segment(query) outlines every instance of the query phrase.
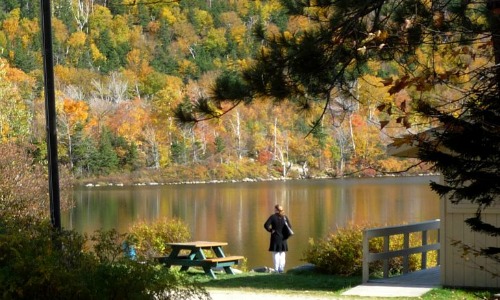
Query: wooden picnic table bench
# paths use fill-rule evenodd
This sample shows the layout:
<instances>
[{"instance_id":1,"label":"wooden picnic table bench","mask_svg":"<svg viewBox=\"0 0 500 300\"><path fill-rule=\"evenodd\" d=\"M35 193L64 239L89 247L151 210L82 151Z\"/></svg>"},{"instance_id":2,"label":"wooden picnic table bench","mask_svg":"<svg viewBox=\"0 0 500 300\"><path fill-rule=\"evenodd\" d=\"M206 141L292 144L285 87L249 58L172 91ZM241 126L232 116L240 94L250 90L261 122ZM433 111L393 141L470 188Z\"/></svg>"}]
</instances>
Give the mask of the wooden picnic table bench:
<instances>
[{"instance_id":1,"label":"wooden picnic table bench","mask_svg":"<svg viewBox=\"0 0 500 300\"><path fill-rule=\"evenodd\" d=\"M158 261L164 264L168 268L174 265L180 265L182 271L186 271L191 267L202 267L206 274L211 276L212 278L216 278L213 268L217 268L220 267L224 269L227 274L235 274L231 267L238 264L245 257L241 256L225 256L222 247L228 244L225 242L194 241L196 242L172 243L167 243L172 249L171 253L167 256L158 258ZM215 255L215 257L207 258L203 250L211 250ZM181 251L189 251L189 254L181 254Z\"/></svg>"}]
</instances>

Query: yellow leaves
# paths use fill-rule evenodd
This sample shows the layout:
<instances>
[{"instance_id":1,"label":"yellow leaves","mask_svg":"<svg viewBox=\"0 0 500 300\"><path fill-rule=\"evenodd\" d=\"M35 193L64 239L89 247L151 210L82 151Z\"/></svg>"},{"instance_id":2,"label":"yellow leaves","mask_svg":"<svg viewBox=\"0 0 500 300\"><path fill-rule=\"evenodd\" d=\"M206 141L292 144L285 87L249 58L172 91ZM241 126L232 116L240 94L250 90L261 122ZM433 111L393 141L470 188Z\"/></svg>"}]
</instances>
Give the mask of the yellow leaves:
<instances>
[{"instance_id":1,"label":"yellow leaves","mask_svg":"<svg viewBox=\"0 0 500 300\"><path fill-rule=\"evenodd\" d=\"M129 26L128 26L126 18L120 15L116 15L113 19L111 27L113 35L113 38L116 43L125 43L128 41L130 34Z\"/></svg>"},{"instance_id":2,"label":"yellow leaves","mask_svg":"<svg viewBox=\"0 0 500 300\"><path fill-rule=\"evenodd\" d=\"M176 9L175 10L169 7L166 6L161 10L160 17L163 19L170 25L172 25L177 22L178 22L178 18L176 16L180 16L178 8Z\"/></svg>"},{"instance_id":3,"label":"yellow leaves","mask_svg":"<svg viewBox=\"0 0 500 300\"><path fill-rule=\"evenodd\" d=\"M31 86L29 87L34 87L36 82L35 78L34 78L30 76L20 69L14 68L7 66L6 69L6 78L8 78L8 81L12 82L13 84L18 85L25 84Z\"/></svg>"},{"instance_id":4,"label":"yellow leaves","mask_svg":"<svg viewBox=\"0 0 500 300\"><path fill-rule=\"evenodd\" d=\"M213 27L214 26L214 22L210 13L207 11L196 8L192 11L193 16L195 25L198 27L198 30L206 30Z\"/></svg>"},{"instance_id":5,"label":"yellow leaves","mask_svg":"<svg viewBox=\"0 0 500 300\"><path fill-rule=\"evenodd\" d=\"M288 41L289 41L293 40L294 36L293 35L290 31L284 31L283 34L283 38Z\"/></svg>"},{"instance_id":6,"label":"yellow leaves","mask_svg":"<svg viewBox=\"0 0 500 300\"><path fill-rule=\"evenodd\" d=\"M140 68L140 66L142 62L141 51L137 49L132 49L127 55L126 59L128 68L137 72Z\"/></svg>"},{"instance_id":7,"label":"yellow leaves","mask_svg":"<svg viewBox=\"0 0 500 300\"><path fill-rule=\"evenodd\" d=\"M166 76L165 83L163 89L159 91L155 98L154 103L156 111L162 114L166 114L169 112L170 108L175 106L182 101L183 94L182 92L184 85L181 78L173 76ZM165 117L165 115L162 116Z\"/></svg>"},{"instance_id":8,"label":"yellow leaves","mask_svg":"<svg viewBox=\"0 0 500 300\"><path fill-rule=\"evenodd\" d=\"M7 45L7 38L5 34L5 32L1 31L0 32L0 51L3 51L3 47L4 49Z\"/></svg>"},{"instance_id":9,"label":"yellow leaves","mask_svg":"<svg viewBox=\"0 0 500 300\"><path fill-rule=\"evenodd\" d=\"M241 60L237 60L237 63L240 69L248 69L250 67L251 63L252 62L248 59L239 59Z\"/></svg>"},{"instance_id":10,"label":"yellow leaves","mask_svg":"<svg viewBox=\"0 0 500 300\"><path fill-rule=\"evenodd\" d=\"M295 33L299 31L307 29L311 24L311 23L310 19L304 16L293 16L289 18L288 26L288 30L293 33Z\"/></svg>"},{"instance_id":11,"label":"yellow leaves","mask_svg":"<svg viewBox=\"0 0 500 300\"><path fill-rule=\"evenodd\" d=\"M192 44L199 42L200 36L196 33L195 29L192 24L185 22L179 22L177 23L176 23L172 26L175 34L178 36L178 40L179 44L183 45L183 51L186 51L188 47Z\"/></svg>"},{"instance_id":12,"label":"yellow leaves","mask_svg":"<svg viewBox=\"0 0 500 300\"><path fill-rule=\"evenodd\" d=\"M76 50L81 49L85 44L87 36L84 32L80 31L78 31L73 33L72 33L67 42L69 46L75 49Z\"/></svg>"},{"instance_id":13,"label":"yellow leaves","mask_svg":"<svg viewBox=\"0 0 500 300\"><path fill-rule=\"evenodd\" d=\"M138 49L132 49L126 56L127 65L127 69L123 71L123 75L126 77L129 82L143 81L147 80L147 77L154 72L154 69L150 66L149 61L149 55Z\"/></svg>"},{"instance_id":14,"label":"yellow leaves","mask_svg":"<svg viewBox=\"0 0 500 300\"><path fill-rule=\"evenodd\" d=\"M61 43L62 43L68 39L69 32L66 26L63 22L56 18L52 18L52 25L54 33L54 36L55 40L60 42Z\"/></svg>"},{"instance_id":15,"label":"yellow leaves","mask_svg":"<svg viewBox=\"0 0 500 300\"><path fill-rule=\"evenodd\" d=\"M104 60L105 62L106 58L100 51L97 46L93 43L90 46L91 54L92 52L92 57L94 61L103 60Z\"/></svg>"},{"instance_id":16,"label":"yellow leaves","mask_svg":"<svg viewBox=\"0 0 500 300\"><path fill-rule=\"evenodd\" d=\"M14 140L18 137L23 137L28 135L30 128L31 113L24 100L21 96L20 84L19 80L23 78L29 78L22 71L13 69L8 66L7 62L0 58L0 141ZM34 85L25 88L32 88ZM16 77L9 77L13 75Z\"/></svg>"},{"instance_id":17,"label":"yellow leaves","mask_svg":"<svg viewBox=\"0 0 500 300\"><path fill-rule=\"evenodd\" d=\"M383 79L379 77L372 75L367 74L362 77L358 82L359 88L359 98L360 102L368 105L376 103L385 103L391 101L388 91L389 88L382 84Z\"/></svg>"},{"instance_id":18,"label":"yellow leaves","mask_svg":"<svg viewBox=\"0 0 500 300\"><path fill-rule=\"evenodd\" d=\"M113 17L109 9L106 7L99 5L95 5L91 15L90 17L90 21L89 21L91 29L92 30L98 33L108 28L112 27L112 23Z\"/></svg>"},{"instance_id":19,"label":"yellow leaves","mask_svg":"<svg viewBox=\"0 0 500 300\"><path fill-rule=\"evenodd\" d=\"M40 32L39 23L37 19L30 20L30 19L23 18L21 21L21 30L16 34L20 35L23 43L23 45L27 46L33 42L33 38Z\"/></svg>"},{"instance_id":20,"label":"yellow leaves","mask_svg":"<svg viewBox=\"0 0 500 300\"><path fill-rule=\"evenodd\" d=\"M2 27L3 31L5 31L9 40L14 40L19 30L20 10L19 8L12 10L9 14L9 15L3 22Z\"/></svg>"},{"instance_id":21,"label":"yellow leaves","mask_svg":"<svg viewBox=\"0 0 500 300\"><path fill-rule=\"evenodd\" d=\"M240 46L244 46L245 44L245 38L247 29L245 25L243 24L239 24L241 25L238 25L231 27L230 32L231 36L236 43Z\"/></svg>"},{"instance_id":22,"label":"yellow leaves","mask_svg":"<svg viewBox=\"0 0 500 300\"><path fill-rule=\"evenodd\" d=\"M268 21L273 13L281 9L282 7L279 1L277 0L269 0L271 1L263 2L258 2L262 5L261 12L261 18L266 21Z\"/></svg>"},{"instance_id":23,"label":"yellow leaves","mask_svg":"<svg viewBox=\"0 0 500 300\"><path fill-rule=\"evenodd\" d=\"M211 50L215 50L219 49L223 50L226 49L227 45L228 45L225 36L225 29L223 28L210 28L207 34L206 41L205 39L204 45L206 49Z\"/></svg>"},{"instance_id":24,"label":"yellow leaves","mask_svg":"<svg viewBox=\"0 0 500 300\"><path fill-rule=\"evenodd\" d=\"M228 12L221 13L219 18L221 23L226 27L230 28L231 27L239 25L244 25L243 21L241 19L236 12L232 11Z\"/></svg>"},{"instance_id":25,"label":"yellow leaves","mask_svg":"<svg viewBox=\"0 0 500 300\"><path fill-rule=\"evenodd\" d=\"M15 9L10 12L8 16L3 22L0 28L4 33L6 37L10 41L14 41L16 38L20 38L24 46L28 46L38 34L40 32L39 23L37 19L20 18L21 13L19 9Z\"/></svg>"}]
</instances>

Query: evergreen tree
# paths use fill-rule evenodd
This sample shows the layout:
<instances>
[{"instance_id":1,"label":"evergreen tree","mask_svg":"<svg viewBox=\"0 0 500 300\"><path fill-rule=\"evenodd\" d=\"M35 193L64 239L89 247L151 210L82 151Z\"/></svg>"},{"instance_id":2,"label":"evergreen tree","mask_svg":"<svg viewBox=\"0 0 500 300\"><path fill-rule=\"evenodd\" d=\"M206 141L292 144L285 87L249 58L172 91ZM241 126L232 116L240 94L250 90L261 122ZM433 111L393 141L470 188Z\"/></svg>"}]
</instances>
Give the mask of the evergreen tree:
<instances>
[{"instance_id":1,"label":"evergreen tree","mask_svg":"<svg viewBox=\"0 0 500 300\"><path fill-rule=\"evenodd\" d=\"M109 174L116 170L119 164L119 159L117 154L114 149L112 142L113 138L112 133L108 130L104 129L101 135L98 148L99 154L99 173L104 174Z\"/></svg>"},{"instance_id":2,"label":"evergreen tree","mask_svg":"<svg viewBox=\"0 0 500 300\"><path fill-rule=\"evenodd\" d=\"M175 75L178 67L178 63L175 59L169 52L169 47L173 39L173 34L169 25L164 21L166 20L161 20L160 25L160 29L158 33L158 42L154 50L154 57L151 62L151 66L157 71L167 74Z\"/></svg>"},{"instance_id":3,"label":"evergreen tree","mask_svg":"<svg viewBox=\"0 0 500 300\"><path fill-rule=\"evenodd\" d=\"M76 31L76 25L73 19L73 15L71 7L71 1L60 1L56 4L53 4L52 7L53 12L55 17L63 22L66 26L70 32L72 32Z\"/></svg>"},{"instance_id":4,"label":"evergreen tree","mask_svg":"<svg viewBox=\"0 0 500 300\"><path fill-rule=\"evenodd\" d=\"M181 164L185 164L187 161L186 156L187 148L184 142L176 141L171 144L171 150L172 160L174 163Z\"/></svg>"},{"instance_id":5,"label":"evergreen tree","mask_svg":"<svg viewBox=\"0 0 500 300\"><path fill-rule=\"evenodd\" d=\"M75 128L75 132L73 138L73 142L72 157L74 169L74 173L79 176L86 176L97 175L99 170L99 154L98 150L96 146L90 138L85 136L83 130L83 126L80 125Z\"/></svg>"},{"instance_id":6,"label":"evergreen tree","mask_svg":"<svg viewBox=\"0 0 500 300\"><path fill-rule=\"evenodd\" d=\"M106 29L101 32L99 39L97 41L97 45L102 54L107 58L103 62L102 60L98 63L101 72L106 73L113 71L118 69L122 63L120 62L125 59L125 55L120 56L119 52L127 53L128 48L126 45L122 45L121 50L113 43L109 29Z\"/></svg>"},{"instance_id":7,"label":"evergreen tree","mask_svg":"<svg viewBox=\"0 0 500 300\"><path fill-rule=\"evenodd\" d=\"M14 49L13 53L14 53L13 65L27 73L37 69L39 65L36 57L36 53L29 48L24 47L22 42L20 38L17 38L15 42ZM35 46L34 44L30 46Z\"/></svg>"},{"instance_id":8,"label":"evergreen tree","mask_svg":"<svg viewBox=\"0 0 500 300\"><path fill-rule=\"evenodd\" d=\"M226 147L224 140L220 136L216 136L214 141L215 149L216 154L221 154L225 151Z\"/></svg>"},{"instance_id":9,"label":"evergreen tree","mask_svg":"<svg viewBox=\"0 0 500 300\"><path fill-rule=\"evenodd\" d=\"M119 136L115 136L112 140L112 144L114 149L118 152L118 156L119 162L118 166L121 170L123 168L130 169L137 169L137 162L138 154L137 147L135 143L128 143L124 137Z\"/></svg>"}]
</instances>

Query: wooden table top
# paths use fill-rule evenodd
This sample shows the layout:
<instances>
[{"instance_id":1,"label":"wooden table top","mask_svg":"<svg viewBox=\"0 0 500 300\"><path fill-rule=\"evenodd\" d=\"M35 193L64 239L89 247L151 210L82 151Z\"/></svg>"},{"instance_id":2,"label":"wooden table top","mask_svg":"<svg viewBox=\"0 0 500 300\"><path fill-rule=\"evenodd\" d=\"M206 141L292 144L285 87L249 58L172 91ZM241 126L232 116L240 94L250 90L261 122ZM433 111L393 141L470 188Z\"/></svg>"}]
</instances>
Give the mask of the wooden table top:
<instances>
[{"instance_id":1,"label":"wooden table top","mask_svg":"<svg viewBox=\"0 0 500 300\"><path fill-rule=\"evenodd\" d=\"M228 245L228 243L226 242L221 242L203 241L195 241L191 242L171 243L166 244L172 247L193 247L202 248L219 247Z\"/></svg>"}]
</instances>

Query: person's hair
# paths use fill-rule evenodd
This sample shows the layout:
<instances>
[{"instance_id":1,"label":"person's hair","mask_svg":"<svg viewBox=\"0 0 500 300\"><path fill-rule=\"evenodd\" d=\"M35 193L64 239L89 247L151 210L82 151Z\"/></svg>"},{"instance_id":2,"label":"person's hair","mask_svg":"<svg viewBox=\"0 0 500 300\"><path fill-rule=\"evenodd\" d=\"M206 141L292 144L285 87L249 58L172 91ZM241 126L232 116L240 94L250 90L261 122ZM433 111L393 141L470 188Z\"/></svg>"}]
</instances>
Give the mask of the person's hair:
<instances>
[{"instance_id":1,"label":"person's hair","mask_svg":"<svg viewBox=\"0 0 500 300\"><path fill-rule=\"evenodd\" d=\"M274 207L276 211L280 214L278 215L284 216L285 214L284 215L284 210L282 206L278 204L277 203Z\"/></svg>"}]
</instances>

